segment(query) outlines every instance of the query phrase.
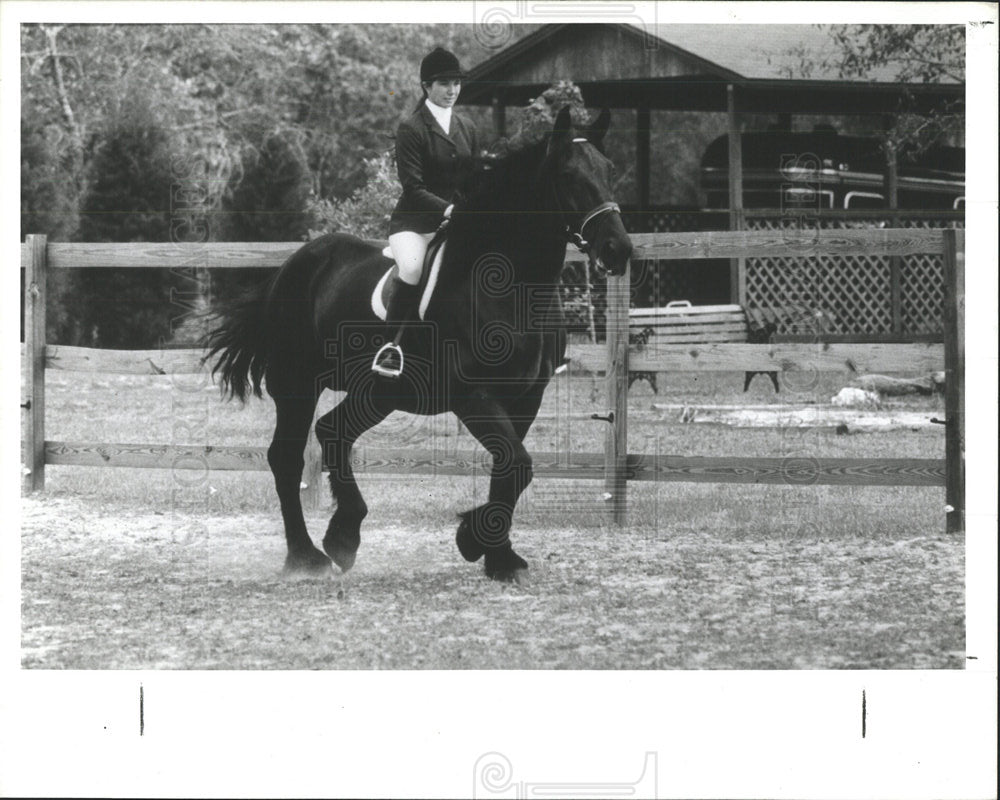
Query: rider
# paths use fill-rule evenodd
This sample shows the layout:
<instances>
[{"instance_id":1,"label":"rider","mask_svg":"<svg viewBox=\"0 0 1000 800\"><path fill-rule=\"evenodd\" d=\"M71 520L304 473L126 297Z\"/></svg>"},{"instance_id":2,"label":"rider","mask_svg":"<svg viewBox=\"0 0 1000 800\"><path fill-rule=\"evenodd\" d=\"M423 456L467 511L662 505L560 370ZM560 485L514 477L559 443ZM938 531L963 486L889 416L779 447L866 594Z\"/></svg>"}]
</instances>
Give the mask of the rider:
<instances>
[{"instance_id":1,"label":"rider","mask_svg":"<svg viewBox=\"0 0 1000 800\"><path fill-rule=\"evenodd\" d=\"M397 344L419 300L418 284L427 247L437 229L451 214L457 188L472 169L474 156L478 154L477 136L472 122L451 110L460 92L463 73L456 55L438 46L421 61L420 78L423 95L414 113L399 125L395 145L398 174L403 191L390 218L389 244L399 271L387 309L386 324L398 326ZM380 351L372 368L384 373L398 373L401 368L401 350L389 346Z\"/></svg>"}]
</instances>

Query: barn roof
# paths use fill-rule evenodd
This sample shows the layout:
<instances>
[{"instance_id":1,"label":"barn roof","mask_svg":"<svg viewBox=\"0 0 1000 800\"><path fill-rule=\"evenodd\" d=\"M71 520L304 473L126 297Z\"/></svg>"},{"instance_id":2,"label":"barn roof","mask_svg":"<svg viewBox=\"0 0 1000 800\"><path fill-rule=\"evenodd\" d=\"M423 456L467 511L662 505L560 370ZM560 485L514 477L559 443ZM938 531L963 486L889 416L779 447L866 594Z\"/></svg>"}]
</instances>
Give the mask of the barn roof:
<instances>
[{"instance_id":1,"label":"barn roof","mask_svg":"<svg viewBox=\"0 0 1000 800\"><path fill-rule=\"evenodd\" d=\"M789 79L800 75L803 53L816 63L810 71L809 78L820 80L839 80L836 69L822 66L822 62L836 57L837 51L827 31L815 25L803 24L662 24L654 27L657 40L665 42L745 78L772 79ZM869 73L868 80L892 82L893 69L883 68Z\"/></svg>"},{"instance_id":2,"label":"barn roof","mask_svg":"<svg viewBox=\"0 0 1000 800\"><path fill-rule=\"evenodd\" d=\"M839 80L834 70L815 65L808 79L794 78L804 55L817 64L836 52L827 31L815 25L678 24L660 25L648 31L639 26L619 23L560 23L545 25L471 69L459 102L465 104L489 104L496 95L512 106L525 103L554 82L566 78L579 85L588 104L622 108L643 105L658 109L723 110L726 106L725 87L731 83L739 87L743 111L862 112L899 111L905 98L906 110L925 111L947 101L955 111L964 108L964 84L902 84L891 82L892 68L873 71L864 82Z\"/></svg>"}]
</instances>

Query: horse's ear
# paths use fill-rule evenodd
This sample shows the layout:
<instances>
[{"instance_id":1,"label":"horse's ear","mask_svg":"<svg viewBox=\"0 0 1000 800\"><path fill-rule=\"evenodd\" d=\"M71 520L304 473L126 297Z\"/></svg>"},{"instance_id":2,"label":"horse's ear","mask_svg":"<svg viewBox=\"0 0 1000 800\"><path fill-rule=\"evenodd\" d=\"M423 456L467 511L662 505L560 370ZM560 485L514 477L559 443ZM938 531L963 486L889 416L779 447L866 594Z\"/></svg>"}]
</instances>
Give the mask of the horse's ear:
<instances>
[{"instance_id":1,"label":"horse's ear","mask_svg":"<svg viewBox=\"0 0 1000 800\"><path fill-rule=\"evenodd\" d=\"M571 130L572 124L571 119L570 108L567 104L558 113L549 140L547 152L551 153L556 148L569 142L571 138Z\"/></svg>"},{"instance_id":2,"label":"horse's ear","mask_svg":"<svg viewBox=\"0 0 1000 800\"><path fill-rule=\"evenodd\" d=\"M601 112L596 121L590 127L588 131L588 138L593 144L599 148L603 146L603 140L609 128L610 122L610 113L609 109L605 107Z\"/></svg>"}]
</instances>

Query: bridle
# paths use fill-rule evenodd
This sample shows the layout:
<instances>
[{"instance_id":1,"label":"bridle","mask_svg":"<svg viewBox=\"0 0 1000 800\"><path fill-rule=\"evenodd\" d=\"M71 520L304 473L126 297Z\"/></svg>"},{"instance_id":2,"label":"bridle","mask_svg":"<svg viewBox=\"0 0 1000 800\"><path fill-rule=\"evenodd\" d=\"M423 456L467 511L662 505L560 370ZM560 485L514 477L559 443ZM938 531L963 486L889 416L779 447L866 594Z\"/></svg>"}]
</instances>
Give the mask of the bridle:
<instances>
[{"instance_id":1,"label":"bridle","mask_svg":"<svg viewBox=\"0 0 1000 800\"><path fill-rule=\"evenodd\" d=\"M588 224L596 218L607 213L621 213L619 205L611 200L599 205L587 213L575 232L568 223L565 227L565 234L568 242L572 243L582 252L590 257L593 264L595 260L591 252L591 243L586 240L583 235ZM586 138L575 138L572 142L588 142ZM557 205L562 205L556 195Z\"/></svg>"},{"instance_id":2,"label":"bridle","mask_svg":"<svg viewBox=\"0 0 1000 800\"><path fill-rule=\"evenodd\" d=\"M618 204L612 201L608 201L599 205L584 216L578 232L573 232L568 224L566 230L567 239L576 246L580 251L588 254L591 246L589 242L583 237L583 233L586 227L593 219L606 213L620 213L620 208Z\"/></svg>"}]
</instances>

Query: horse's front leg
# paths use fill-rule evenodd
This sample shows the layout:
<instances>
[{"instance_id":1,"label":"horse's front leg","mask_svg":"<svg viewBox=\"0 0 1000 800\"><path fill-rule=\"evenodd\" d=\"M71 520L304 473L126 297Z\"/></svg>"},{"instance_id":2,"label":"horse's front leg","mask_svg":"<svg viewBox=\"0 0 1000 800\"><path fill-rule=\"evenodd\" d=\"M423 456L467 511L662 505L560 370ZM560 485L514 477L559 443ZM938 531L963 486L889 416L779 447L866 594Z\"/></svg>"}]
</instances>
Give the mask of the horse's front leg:
<instances>
[{"instance_id":1,"label":"horse's front leg","mask_svg":"<svg viewBox=\"0 0 1000 800\"><path fill-rule=\"evenodd\" d=\"M360 526L368 510L356 481L350 461L350 451L359 436L367 430L385 419L389 410L373 400L369 394L349 394L333 409L317 421L316 433L322 449L324 467L328 470L331 490L336 503L336 509L330 520L323 542L323 548L333 561L345 572L353 566L360 543Z\"/></svg>"},{"instance_id":2,"label":"horse's front leg","mask_svg":"<svg viewBox=\"0 0 1000 800\"><path fill-rule=\"evenodd\" d=\"M504 400L503 405L518 438L523 443L530 428L537 416L548 381L539 380L523 394ZM457 539L462 554L468 561L476 561L485 553L485 549L476 543L472 535L471 520L477 514L484 514L482 505L459 514L462 521Z\"/></svg>"},{"instance_id":3,"label":"horse's front leg","mask_svg":"<svg viewBox=\"0 0 1000 800\"><path fill-rule=\"evenodd\" d=\"M532 460L506 410L500 402L483 398L466 402L455 411L460 420L490 454L493 460L488 502L464 514L456 535L456 542L463 557L472 562L485 555L485 573L492 579L504 581L519 581L524 577L528 564L513 550L509 535L513 513L519 497L532 480Z\"/></svg>"}]
</instances>

